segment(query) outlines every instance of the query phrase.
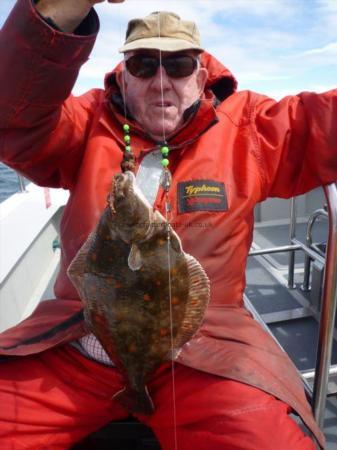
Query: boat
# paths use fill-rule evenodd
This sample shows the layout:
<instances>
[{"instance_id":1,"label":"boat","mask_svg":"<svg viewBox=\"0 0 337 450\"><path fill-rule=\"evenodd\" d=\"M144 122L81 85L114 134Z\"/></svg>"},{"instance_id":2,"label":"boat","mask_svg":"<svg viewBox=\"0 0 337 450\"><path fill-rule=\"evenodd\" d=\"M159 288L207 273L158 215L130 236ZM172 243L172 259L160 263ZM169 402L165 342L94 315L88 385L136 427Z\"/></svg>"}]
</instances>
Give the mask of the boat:
<instances>
[{"instance_id":1,"label":"boat","mask_svg":"<svg viewBox=\"0 0 337 450\"><path fill-rule=\"evenodd\" d=\"M295 364L302 378L306 393L313 409L316 419L324 431L327 441L327 450L337 450L337 325L336 320L337 286L337 189L335 183L289 201L272 199L258 205L256 212L256 222L253 242L247 266L247 286L244 299L246 306L265 329L289 355ZM61 216L68 197L67 192L59 189L41 188L30 183L26 187L20 177L20 190L0 204L0 229L1 249L0 272L0 332L28 317L41 301L53 301L53 284L58 271L60 255L59 230ZM151 430L129 417L126 421L112 422L73 447L72 450L104 449L129 450L161 450Z\"/></svg>"}]
</instances>

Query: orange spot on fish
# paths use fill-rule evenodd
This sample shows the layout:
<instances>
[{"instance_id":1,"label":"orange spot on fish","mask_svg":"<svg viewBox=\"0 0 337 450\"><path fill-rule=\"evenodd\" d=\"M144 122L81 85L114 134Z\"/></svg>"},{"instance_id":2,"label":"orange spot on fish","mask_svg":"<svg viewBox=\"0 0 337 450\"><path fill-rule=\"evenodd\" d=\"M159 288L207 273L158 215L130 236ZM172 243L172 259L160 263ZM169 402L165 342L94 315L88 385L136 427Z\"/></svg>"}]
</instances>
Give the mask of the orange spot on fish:
<instances>
[{"instance_id":1,"label":"orange spot on fish","mask_svg":"<svg viewBox=\"0 0 337 450\"><path fill-rule=\"evenodd\" d=\"M150 301L151 299L151 298L148 294L144 294L143 298L145 302L146 301Z\"/></svg>"},{"instance_id":2,"label":"orange spot on fish","mask_svg":"<svg viewBox=\"0 0 337 450\"><path fill-rule=\"evenodd\" d=\"M105 324L106 322L105 318L102 316L98 314L94 314L93 319L94 324L99 325Z\"/></svg>"},{"instance_id":3,"label":"orange spot on fish","mask_svg":"<svg viewBox=\"0 0 337 450\"><path fill-rule=\"evenodd\" d=\"M162 239L158 239L157 244L159 245L163 245L167 242L166 241Z\"/></svg>"},{"instance_id":4,"label":"orange spot on fish","mask_svg":"<svg viewBox=\"0 0 337 450\"><path fill-rule=\"evenodd\" d=\"M175 305L179 304L180 301L179 298L176 297L172 297L171 303L173 304L171 305Z\"/></svg>"},{"instance_id":5,"label":"orange spot on fish","mask_svg":"<svg viewBox=\"0 0 337 450\"><path fill-rule=\"evenodd\" d=\"M156 280L155 283L158 287L159 286L161 285L161 281L160 280Z\"/></svg>"},{"instance_id":6,"label":"orange spot on fish","mask_svg":"<svg viewBox=\"0 0 337 450\"><path fill-rule=\"evenodd\" d=\"M135 343L133 342L134 343L130 343L128 347L128 352L131 353L135 353L137 351L137 347Z\"/></svg>"},{"instance_id":7,"label":"orange spot on fish","mask_svg":"<svg viewBox=\"0 0 337 450\"><path fill-rule=\"evenodd\" d=\"M190 305L197 305L198 304L198 300L197 299L193 299L190 301Z\"/></svg>"},{"instance_id":8,"label":"orange spot on fish","mask_svg":"<svg viewBox=\"0 0 337 450\"><path fill-rule=\"evenodd\" d=\"M121 284L118 282L116 282L114 286L117 290L118 289L121 287Z\"/></svg>"},{"instance_id":9,"label":"orange spot on fish","mask_svg":"<svg viewBox=\"0 0 337 450\"><path fill-rule=\"evenodd\" d=\"M97 256L96 253L92 253L91 258L91 260L95 262L97 260Z\"/></svg>"},{"instance_id":10,"label":"orange spot on fish","mask_svg":"<svg viewBox=\"0 0 337 450\"><path fill-rule=\"evenodd\" d=\"M161 328L160 331L160 336L163 337L167 335L168 333L168 329L166 328Z\"/></svg>"},{"instance_id":11,"label":"orange spot on fish","mask_svg":"<svg viewBox=\"0 0 337 450\"><path fill-rule=\"evenodd\" d=\"M177 269L176 268L172 268L171 270L171 274L174 275L178 274L177 273Z\"/></svg>"}]
</instances>

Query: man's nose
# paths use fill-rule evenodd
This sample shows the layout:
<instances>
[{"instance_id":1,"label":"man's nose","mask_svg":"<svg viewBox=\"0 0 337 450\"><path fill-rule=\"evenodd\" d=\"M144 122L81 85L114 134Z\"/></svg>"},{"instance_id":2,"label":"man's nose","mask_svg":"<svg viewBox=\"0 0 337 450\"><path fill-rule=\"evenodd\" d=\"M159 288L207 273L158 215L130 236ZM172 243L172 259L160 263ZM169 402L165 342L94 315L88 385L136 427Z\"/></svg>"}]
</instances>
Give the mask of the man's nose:
<instances>
[{"instance_id":1,"label":"man's nose","mask_svg":"<svg viewBox=\"0 0 337 450\"><path fill-rule=\"evenodd\" d=\"M157 89L162 90L163 90L167 89L171 87L171 79L167 74L165 68L161 65L160 65L155 74L152 80L152 86Z\"/></svg>"}]
</instances>

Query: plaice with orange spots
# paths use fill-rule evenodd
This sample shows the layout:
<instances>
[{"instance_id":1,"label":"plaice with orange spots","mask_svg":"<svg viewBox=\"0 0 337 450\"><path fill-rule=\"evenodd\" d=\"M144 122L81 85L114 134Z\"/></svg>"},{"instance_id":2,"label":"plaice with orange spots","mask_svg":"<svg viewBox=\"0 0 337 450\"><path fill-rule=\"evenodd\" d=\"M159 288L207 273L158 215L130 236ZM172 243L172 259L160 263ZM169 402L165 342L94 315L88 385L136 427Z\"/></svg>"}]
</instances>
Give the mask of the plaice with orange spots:
<instances>
[{"instance_id":1,"label":"plaice with orange spots","mask_svg":"<svg viewBox=\"0 0 337 450\"><path fill-rule=\"evenodd\" d=\"M154 371L164 362L177 356L182 346L191 339L201 325L210 296L209 279L197 260L183 251L179 237L167 223L163 216L152 208L138 188L132 171L114 175L111 191L108 196L108 204L104 211L96 228L79 251L68 269L68 274L79 293L84 307L85 317L89 327L100 342L111 359L125 377L125 388L115 395L115 399L131 412L151 415L155 407L146 386Z\"/></svg>"}]
</instances>

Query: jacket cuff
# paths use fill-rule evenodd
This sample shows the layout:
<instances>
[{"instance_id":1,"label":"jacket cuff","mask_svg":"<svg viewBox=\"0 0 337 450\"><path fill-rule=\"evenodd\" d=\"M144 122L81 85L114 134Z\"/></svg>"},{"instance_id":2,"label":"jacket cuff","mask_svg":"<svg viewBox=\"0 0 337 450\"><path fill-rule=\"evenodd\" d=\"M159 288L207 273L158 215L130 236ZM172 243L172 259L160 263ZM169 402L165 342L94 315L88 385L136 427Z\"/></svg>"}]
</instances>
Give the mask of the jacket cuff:
<instances>
[{"instance_id":1,"label":"jacket cuff","mask_svg":"<svg viewBox=\"0 0 337 450\"><path fill-rule=\"evenodd\" d=\"M86 36L93 34L97 34L98 30L97 15L95 11L94 11L92 7L89 13L74 31L72 34ZM39 16L49 25L54 29L61 32L65 32L49 17L45 17L36 10ZM32 0L33 5L35 5L41 0Z\"/></svg>"},{"instance_id":2,"label":"jacket cuff","mask_svg":"<svg viewBox=\"0 0 337 450\"><path fill-rule=\"evenodd\" d=\"M38 53L41 58L47 59L53 63L68 67L81 66L88 58L95 42L99 27L99 20L96 12L92 9L86 18L78 28L90 33L89 35L69 34L58 31L47 23L36 10L31 0L18 0L3 27L2 32L12 39L35 53Z\"/></svg>"}]
</instances>

